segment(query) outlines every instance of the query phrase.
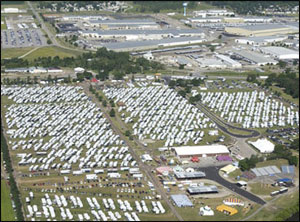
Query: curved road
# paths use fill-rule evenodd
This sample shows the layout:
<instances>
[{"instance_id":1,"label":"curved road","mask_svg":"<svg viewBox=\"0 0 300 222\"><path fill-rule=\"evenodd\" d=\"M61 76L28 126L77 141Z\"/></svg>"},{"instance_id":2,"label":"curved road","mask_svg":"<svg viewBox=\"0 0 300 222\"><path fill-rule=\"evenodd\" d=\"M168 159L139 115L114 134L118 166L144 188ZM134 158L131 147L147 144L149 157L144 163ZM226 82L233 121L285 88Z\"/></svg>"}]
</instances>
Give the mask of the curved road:
<instances>
[{"instance_id":1,"label":"curved road","mask_svg":"<svg viewBox=\"0 0 300 222\"><path fill-rule=\"evenodd\" d=\"M223 167L224 166L219 166L217 167L213 167L199 168L199 170L205 172L206 174L206 179L209 179L214 181L229 189L238 194L254 202L262 205L266 204L266 202L260 198L251 193L244 190L238 187L237 185L226 180L219 175L219 169Z\"/></svg>"},{"instance_id":2,"label":"curved road","mask_svg":"<svg viewBox=\"0 0 300 222\"><path fill-rule=\"evenodd\" d=\"M231 136L238 138L250 138L259 136L260 134L259 132L255 130L247 129L242 128L231 125L225 122L213 113L207 108L202 104L199 102L194 105L198 108L208 117L217 125L219 129L228 134ZM233 133L228 130L229 128L237 130L248 133L252 133L249 135L250 134L243 135L245 134L241 134ZM186 95L188 100L191 97L187 95ZM174 90L178 91L179 87L178 87ZM166 80L167 82L169 81L167 80Z\"/></svg>"},{"instance_id":3,"label":"curved road","mask_svg":"<svg viewBox=\"0 0 300 222\"><path fill-rule=\"evenodd\" d=\"M196 105L200 110L208 116L211 120L215 122L218 127L223 131L232 136L239 138L247 138L256 137L260 135L260 134L258 131L254 130L237 127L229 124L225 122L215 115L210 111L202 104L198 102ZM228 128L231 128L236 130L243 131L248 133L252 133L249 135L245 135L233 133L228 130ZM224 127L225 126L227 127Z\"/></svg>"}]
</instances>

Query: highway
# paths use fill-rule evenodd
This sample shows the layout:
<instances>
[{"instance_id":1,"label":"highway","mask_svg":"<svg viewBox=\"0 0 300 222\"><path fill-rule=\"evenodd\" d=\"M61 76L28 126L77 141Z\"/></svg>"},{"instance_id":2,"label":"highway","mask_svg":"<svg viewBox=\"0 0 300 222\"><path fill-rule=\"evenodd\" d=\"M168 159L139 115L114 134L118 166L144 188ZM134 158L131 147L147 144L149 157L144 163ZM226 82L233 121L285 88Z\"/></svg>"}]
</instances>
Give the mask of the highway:
<instances>
[{"instance_id":1,"label":"highway","mask_svg":"<svg viewBox=\"0 0 300 222\"><path fill-rule=\"evenodd\" d=\"M236 193L256 203L263 205L266 203L265 201L251 193L244 190L238 187L237 185L226 180L219 175L219 169L223 167L224 166L220 166L216 167L213 167L199 168L199 170L205 172L206 174L206 179L209 179L214 181L218 183Z\"/></svg>"},{"instance_id":2,"label":"highway","mask_svg":"<svg viewBox=\"0 0 300 222\"><path fill-rule=\"evenodd\" d=\"M129 148L130 153L137 162L140 168L148 177L155 187L158 192L161 196L162 198L167 204L171 210L174 215L175 216L176 216L179 221L184 221L173 205L168 198L163 187L157 178L151 171L151 167L150 167L142 162L140 158L134 151L130 144L128 143L128 139L124 136L120 129L116 126L115 126L108 113L104 108L100 102L98 100L89 90L89 86L87 83L83 83L82 86L86 94L87 95L93 99L91 100L100 107L105 117L109 122L114 132L118 134L122 140L124 140L126 144Z\"/></svg>"}]
</instances>

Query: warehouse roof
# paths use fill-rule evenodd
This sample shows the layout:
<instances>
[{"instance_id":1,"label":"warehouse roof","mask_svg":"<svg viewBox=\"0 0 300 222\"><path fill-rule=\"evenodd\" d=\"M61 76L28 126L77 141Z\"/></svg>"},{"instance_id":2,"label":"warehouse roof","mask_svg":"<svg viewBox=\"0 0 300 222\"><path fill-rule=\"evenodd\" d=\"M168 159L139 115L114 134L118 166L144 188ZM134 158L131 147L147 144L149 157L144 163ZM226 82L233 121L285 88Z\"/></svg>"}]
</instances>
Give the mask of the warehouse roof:
<instances>
[{"instance_id":1,"label":"warehouse roof","mask_svg":"<svg viewBox=\"0 0 300 222\"><path fill-rule=\"evenodd\" d=\"M284 29L282 28L286 29L291 28L285 25L277 24L259 24L257 25L250 25L240 26L237 28L244 29L245 29L249 31L259 31L263 30L278 29Z\"/></svg>"},{"instance_id":2,"label":"warehouse roof","mask_svg":"<svg viewBox=\"0 0 300 222\"><path fill-rule=\"evenodd\" d=\"M295 170L294 171L295 167L292 165L282 165L281 168L282 172L286 174L294 174Z\"/></svg>"},{"instance_id":3,"label":"warehouse roof","mask_svg":"<svg viewBox=\"0 0 300 222\"><path fill-rule=\"evenodd\" d=\"M193 206L193 204L187 196L188 195L181 194L177 194L175 195L171 195L171 199L173 200L177 207Z\"/></svg>"},{"instance_id":4,"label":"warehouse roof","mask_svg":"<svg viewBox=\"0 0 300 222\"><path fill-rule=\"evenodd\" d=\"M203 172L199 171L195 171L193 172L176 172L174 173L176 178L178 179L191 178L201 178L206 176L207 175Z\"/></svg>"},{"instance_id":5,"label":"warehouse roof","mask_svg":"<svg viewBox=\"0 0 300 222\"><path fill-rule=\"evenodd\" d=\"M109 25L114 24L156 24L156 22L154 20L150 19L125 19L119 20L120 19L116 20L91 20L90 23L101 23Z\"/></svg>"},{"instance_id":6,"label":"warehouse roof","mask_svg":"<svg viewBox=\"0 0 300 222\"><path fill-rule=\"evenodd\" d=\"M271 142L265 138L263 139L258 139L258 140L254 142L250 141L248 142L251 144L256 148L262 153L270 153L274 151L275 145Z\"/></svg>"},{"instance_id":7,"label":"warehouse roof","mask_svg":"<svg viewBox=\"0 0 300 222\"><path fill-rule=\"evenodd\" d=\"M198 61L198 62L204 66L211 66L215 65L224 66L226 65L221 61L214 58L208 58L202 59L204 58L200 58L196 60Z\"/></svg>"},{"instance_id":8,"label":"warehouse roof","mask_svg":"<svg viewBox=\"0 0 300 222\"><path fill-rule=\"evenodd\" d=\"M281 173L281 171L275 166L266 166L268 167L255 168L250 170L258 177L261 176L265 176L267 175Z\"/></svg>"},{"instance_id":9,"label":"warehouse roof","mask_svg":"<svg viewBox=\"0 0 300 222\"><path fill-rule=\"evenodd\" d=\"M178 43L182 42L189 41L201 40L202 39L198 37L182 37L178 38L173 38L157 40L138 41L129 41L112 43L108 43L100 44L109 49L117 49L132 48L136 47L155 46L160 44L169 43Z\"/></svg>"},{"instance_id":10,"label":"warehouse roof","mask_svg":"<svg viewBox=\"0 0 300 222\"><path fill-rule=\"evenodd\" d=\"M258 53L250 51L242 50L234 50L234 54L235 53L239 55L256 63L276 63L276 61L268 57L264 57L264 56Z\"/></svg>"},{"instance_id":11,"label":"warehouse roof","mask_svg":"<svg viewBox=\"0 0 300 222\"><path fill-rule=\"evenodd\" d=\"M205 145L203 146L190 146L174 147L175 152L180 156L183 155L191 155L208 154L213 154L224 153L228 153L229 155L229 151L227 147L223 145Z\"/></svg>"},{"instance_id":12,"label":"warehouse roof","mask_svg":"<svg viewBox=\"0 0 300 222\"><path fill-rule=\"evenodd\" d=\"M143 35L160 34L171 34L175 35L186 34L192 34L203 33L202 30L198 29L183 29L179 30L177 29L173 29L153 30L137 30L129 29L125 29L123 30L99 30L95 31L87 30L80 31L80 33L93 34L93 33L101 35L140 35L145 34Z\"/></svg>"},{"instance_id":13,"label":"warehouse roof","mask_svg":"<svg viewBox=\"0 0 300 222\"><path fill-rule=\"evenodd\" d=\"M188 188L188 192L191 193L201 193L214 192L218 192L218 188L214 185L210 185L212 186L206 186L190 187Z\"/></svg>"},{"instance_id":14,"label":"warehouse roof","mask_svg":"<svg viewBox=\"0 0 300 222\"><path fill-rule=\"evenodd\" d=\"M270 53L276 55L282 55L295 54L299 54L299 52L297 51L282 47L279 47L272 46L268 47L263 47L260 49L266 53Z\"/></svg>"},{"instance_id":15,"label":"warehouse roof","mask_svg":"<svg viewBox=\"0 0 300 222\"><path fill-rule=\"evenodd\" d=\"M218 58L227 62L233 65L242 65L240 63L234 60L229 57L224 55L219 54L215 56L218 57Z\"/></svg>"},{"instance_id":16,"label":"warehouse roof","mask_svg":"<svg viewBox=\"0 0 300 222\"><path fill-rule=\"evenodd\" d=\"M253 37L246 37L240 38L238 39L243 39L256 42L265 42L267 40L273 40L285 38L284 36L255 36Z\"/></svg>"}]
</instances>

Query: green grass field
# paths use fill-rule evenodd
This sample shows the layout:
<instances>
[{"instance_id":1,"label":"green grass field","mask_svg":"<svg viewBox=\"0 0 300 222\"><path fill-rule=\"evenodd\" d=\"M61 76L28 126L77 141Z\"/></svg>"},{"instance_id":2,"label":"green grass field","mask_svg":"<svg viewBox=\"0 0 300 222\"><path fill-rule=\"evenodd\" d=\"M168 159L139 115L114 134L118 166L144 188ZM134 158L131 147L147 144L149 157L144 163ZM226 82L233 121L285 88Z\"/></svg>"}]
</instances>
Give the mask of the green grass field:
<instances>
[{"instance_id":1,"label":"green grass field","mask_svg":"<svg viewBox=\"0 0 300 222\"><path fill-rule=\"evenodd\" d=\"M9 188L7 184L6 184L4 180L1 180L1 221L15 221L15 214L11 204Z\"/></svg>"},{"instance_id":2,"label":"green grass field","mask_svg":"<svg viewBox=\"0 0 300 222\"><path fill-rule=\"evenodd\" d=\"M26 47L24 48L11 48L3 49L2 47L1 52L1 59L8 58L18 57L23 55L33 49L33 47Z\"/></svg>"},{"instance_id":3,"label":"green grass field","mask_svg":"<svg viewBox=\"0 0 300 222\"><path fill-rule=\"evenodd\" d=\"M32 61L35 59L39 57L46 57L50 56L53 57L58 56L61 58L74 56L75 57L81 53L76 51L64 49L54 46L50 46L52 47L44 47L40 48L35 51L24 57L24 59L29 59L27 60Z\"/></svg>"}]
</instances>

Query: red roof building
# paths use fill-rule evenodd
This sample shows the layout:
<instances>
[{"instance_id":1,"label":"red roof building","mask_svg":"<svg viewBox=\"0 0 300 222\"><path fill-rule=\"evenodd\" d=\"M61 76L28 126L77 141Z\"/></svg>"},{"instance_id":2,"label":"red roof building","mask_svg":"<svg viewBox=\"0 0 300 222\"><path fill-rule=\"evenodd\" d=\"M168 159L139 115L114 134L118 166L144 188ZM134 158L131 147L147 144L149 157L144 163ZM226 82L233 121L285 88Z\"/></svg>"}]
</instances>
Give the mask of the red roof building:
<instances>
[{"instance_id":1,"label":"red roof building","mask_svg":"<svg viewBox=\"0 0 300 222\"><path fill-rule=\"evenodd\" d=\"M91 82L97 83L99 81L95 78L92 78Z\"/></svg>"}]
</instances>

